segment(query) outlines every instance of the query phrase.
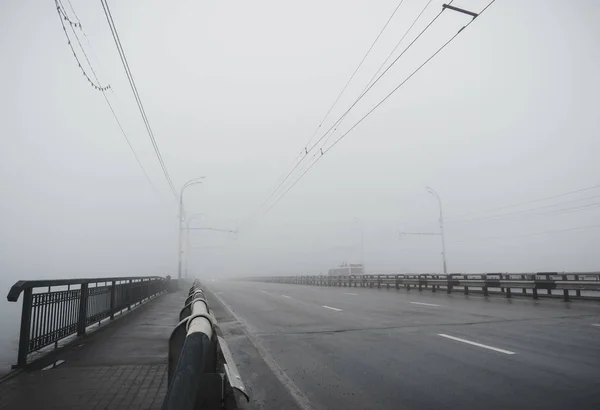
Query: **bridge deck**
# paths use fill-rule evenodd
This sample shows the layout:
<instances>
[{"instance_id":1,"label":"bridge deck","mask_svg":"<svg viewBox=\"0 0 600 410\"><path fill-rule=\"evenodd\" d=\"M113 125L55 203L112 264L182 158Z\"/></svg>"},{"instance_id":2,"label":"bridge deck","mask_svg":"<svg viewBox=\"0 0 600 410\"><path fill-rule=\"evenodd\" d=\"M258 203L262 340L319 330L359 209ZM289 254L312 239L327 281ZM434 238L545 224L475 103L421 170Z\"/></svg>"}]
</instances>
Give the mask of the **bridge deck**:
<instances>
[{"instance_id":1,"label":"bridge deck","mask_svg":"<svg viewBox=\"0 0 600 410\"><path fill-rule=\"evenodd\" d=\"M9 409L37 410L42 409L159 409L167 388L167 365L168 339L177 322L178 315L187 294L183 291L164 295L157 298L80 340L39 360L32 368L0 383L0 410ZM58 360L65 360L60 366L46 370L42 369Z\"/></svg>"}]
</instances>

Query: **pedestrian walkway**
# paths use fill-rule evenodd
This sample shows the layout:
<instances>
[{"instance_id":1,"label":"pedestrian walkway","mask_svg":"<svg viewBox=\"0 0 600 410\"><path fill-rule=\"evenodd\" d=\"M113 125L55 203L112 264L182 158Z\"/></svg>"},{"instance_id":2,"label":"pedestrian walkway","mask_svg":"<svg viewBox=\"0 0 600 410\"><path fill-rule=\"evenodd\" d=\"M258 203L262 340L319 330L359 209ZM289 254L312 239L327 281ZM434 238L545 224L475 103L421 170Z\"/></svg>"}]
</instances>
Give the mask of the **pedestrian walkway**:
<instances>
[{"instance_id":1,"label":"pedestrian walkway","mask_svg":"<svg viewBox=\"0 0 600 410\"><path fill-rule=\"evenodd\" d=\"M160 409L167 387L167 371L168 339L177 322L180 310L184 303L186 292L182 291L163 295L134 310L108 325L37 362L35 368L23 372L0 383L0 410L81 409L119 410L124 409ZM43 370L43 366L50 366L58 360L65 360L58 367Z\"/></svg>"}]
</instances>

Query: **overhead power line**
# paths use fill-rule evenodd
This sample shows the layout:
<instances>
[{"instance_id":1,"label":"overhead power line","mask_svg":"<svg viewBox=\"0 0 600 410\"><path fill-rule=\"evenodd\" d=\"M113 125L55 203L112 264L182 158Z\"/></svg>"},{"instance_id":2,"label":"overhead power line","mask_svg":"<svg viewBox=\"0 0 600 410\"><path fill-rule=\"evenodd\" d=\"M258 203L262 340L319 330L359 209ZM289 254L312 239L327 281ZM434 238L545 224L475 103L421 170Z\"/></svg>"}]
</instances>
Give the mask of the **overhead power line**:
<instances>
[{"instance_id":1,"label":"overhead power line","mask_svg":"<svg viewBox=\"0 0 600 410\"><path fill-rule=\"evenodd\" d=\"M552 208L588 201L594 199L600 198L600 196L596 195L571 201L563 202L521 210L498 214L494 215L484 216L466 219L458 219L450 221L447 223L454 224L478 221L492 219L502 218L517 215L533 216L538 215L546 215L549 213L539 213L536 211L550 209L551 213L556 212L561 212L569 210L570 208L552 210ZM574 208L576 208L583 205L579 205Z\"/></svg>"},{"instance_id":2,"label":"overhead power line","mask_svg":"<svg viewBox=\"0 0 600 410\"><path fill-rule=\"evenodd\" d=\"M77 54L69 36L65 25L64 21L68 22L72 30L74 31L74 27L81 29L80 23L75 23L70 20L57 0L55 0L56 7L58 16L69 46L76 61L81 71L86 79L93 88L102 92L103 92L111 88L111 85L102 86L96 76L96 82L89 76L82 64ZM90 69L93 71L92 65L89 65Z\"/></svg>"},{"instance_id":3,"label":"overhead power line","mask_svg":"<svg viewBox=\"0 0 600 410\"><path fill-rule=\"evenodd\" d=\"M297 168L303 160L304 155L308 154L307 146L311 143L334 108L358 72L380 38L394 16L405 0L401 0L395 8L378 34L344 86L335 99L322 119L309 140L305 143L303 148L298 155L287 168L291 168L287 174L282 174L283 178L280 177L276 186L271 193L259 208L260 211L277 192L289 177Z\"/></svg>"},{"instance_id":4,"label":"overhead power line","mask_svg":"<svg viewBox=\"0 0 600 410\"><path fill-rule=\"evenodd\" d=\"M490 208L486 210L471 212L458 215L451 217L445 219L456 219L468 216L496 211L514 207L518 207L524 205L545 201L561 197L575 194L596 189L600 188L600 184L580 189L570 191L554 195L526 201L516 203L493 208Z\"/></svg>"},{"instance_id":5,"label":"overhead power line","mask_svg":"<svg viewBox=\"0 0 600 410\"><path fill-rule=\"evenodd\" d=\"M404 33L393 49L375 72L363 89L357 98L357 102L368 91L376 78L381 71L385 65L389 60L420 18L430 4L431 4L432 0L429 0L425 5L417 16L412 23ZM342 124L347 115L344 115L339 121L333 130L329 135L323 142L322 146L325 146L333 136L337 130ZM402 53L398 58L402 56L412 44L409 45ZM448 3L449 5L454 1L452 0Z\"/></svg>"},{"instance_id":6,"label":"overhead power line","mask_svg":"<svg viewBox=\"0 0 600 410\"><path fill-rule=\"evenodd\" d=\"M129 139L111 103L106 94L107 89L113 89L109 86L99 88L126 142L138 165L142 171L146 179L159 199L162 201L162 197L158 192L155 186L149 176L146 170L142 164ZM80 39L76 29L77 27L86 38L88 37L82 27L81 22L77 16L69 0L71 10L77 19L77 23L70 24L71 31L74 36L95 80L99 84L101 83ZM66 21L72 21L67 15L62 2L58 0L57 8L61 11L58 15L62 15ZM73 52L78 62L77 54L72 46L70 38L63 23L63 29Z\"/></svg>"},{"instance_id":7,"label":"overhead power line","mask_svg":"<svg viewBox=\"0 0 600 410\"><path fill-rule=\"evenodd\" d=\"M466 240L452 241L454 243L461 243L477 241L516 238L533 236L549 234L560 233L583 230L600 228L600 224L595 225L585 226L563 229L559 229L543 231L539 232L527 233L515 235L502 236L488 237L478 238L474 238Z\"/></svg>"},{"instance_id":8,"label":"overhead power line","mask_svg":"<svg viewBox=\"0 0 600 410\"><path fill-rule=\"evenodd\" d=\"M101 0L102 6L120 57L122 63L138 107L158 160L164 175L173 195L177 200L177 192L170 176L155 138L136 86L134 78L130 68L111 13L107 0Z\"/></svg>"},{"instance_id":9,"label":"overhead power line","mask_svg":"<svg viewBox=\"0 0 600 410\"><path fill-rule=\"evenodd\" d=\"M336 128L340 123L356 105L398 61L424 33L428 30L444 11L445 9L443 8L434 18L416 37L392 63L369 85L363 90L357 99L352 104L317 141L309 148L305 148L304 153L289 172L286 175L273 192L269 196L263 205L259 209L265 206L268 202L277 192L303 162L308 156L331 131L336 129ZM265 214L275 205L273 204L265 210ZM308 169L301 174L300 179L312 166L311 164ZM288 193L291 188L284 192ZM323 154L322 147L321 149L321 155ZM311 159L315 157L315 153ZM295 185L295 181L292 185Z\"/></svg>"},{"instance_id":10,"label":"overhead power line","mask_svg":"<svg viewBox=\"0 0 600 410\"><path fill-rule=\"evenodd\" d=\"M277 199L265 212L265 214L277 204L304 176L309 171L313 168L324 155L332 149L361 123L373 112L378 108L409 80L446 47L475 20L475 17L459 30L427 59L406 78L363 116L349 129L343 134L330 146L324 150L321 148L321 154L316 159ZM411 44L412 45L418 38L441 14L445 9L444 7L442 10ZM496 0L491 0L478 15L482 15ZM400 56L377 78L380 79L399 58ZM353 105L346 113L355 105L354 103ZM374 82L369 89L375 84Z\"/></svg>"}]
</instances>

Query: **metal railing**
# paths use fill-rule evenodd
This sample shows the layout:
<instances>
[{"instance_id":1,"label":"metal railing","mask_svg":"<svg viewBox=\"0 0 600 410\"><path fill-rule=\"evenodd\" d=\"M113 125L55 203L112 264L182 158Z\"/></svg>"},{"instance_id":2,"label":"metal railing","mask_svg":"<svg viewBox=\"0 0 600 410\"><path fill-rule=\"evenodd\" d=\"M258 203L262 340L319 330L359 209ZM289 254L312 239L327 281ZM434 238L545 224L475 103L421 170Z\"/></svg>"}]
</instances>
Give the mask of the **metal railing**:
<instances>
[{"instance_id":1,"label":"metal railing","mask_svg":"<svg viewBox=\"0 0 600 410\"><path fill-rule=\"evenodd\" d=\"M496 273L474 274L450 274L446 275L430 274L367 275L333 276L284 276L249 278L248 280L267 282L324 286L384 288L407 289L418 288L418 290L429 289L433 292L444 289L448 294L454 291L461 291L467 296L470 292L481 293L486 296L490 294L501 294L509 298L515 295L524 295L537 299L541 297L562 297L564 301L569 301L573 298L590 299L600 300L600 272L539 272L537 273Z\"/></svg>"},{"instance_id":2,"label":"metal railing","mask_svg":"<svg viewBox=\"0 0 600 410\"><path fill-rule=\"evenodd\" d=\"M241 394L248 400L248 397L226 342L221 336L214 316L209 307L199 282L195 281L179 315L180 321L171 335L169 342L168 369L168 390L162 405L162 410L197 410L220 409L236 409Z\"/></svg>"},{"instance_id":3,"label":"metal railing","mask_svg":"<svg viewBox=\"0 0 600 410\"><path fill-rule=\"evenodd\" d=\"M159 277L123 277L119 278L70 279L25 281L19 281L13 285L7 296L8 301L16 303L23 292L22 310L17 363L15 367L25 367L28 355L53 344L57 347L60 340L75 334L84 336L87 327L108 318L113 319L115 314L142 302L167 290L167 279Z\"/></svg>"}]
</instances>

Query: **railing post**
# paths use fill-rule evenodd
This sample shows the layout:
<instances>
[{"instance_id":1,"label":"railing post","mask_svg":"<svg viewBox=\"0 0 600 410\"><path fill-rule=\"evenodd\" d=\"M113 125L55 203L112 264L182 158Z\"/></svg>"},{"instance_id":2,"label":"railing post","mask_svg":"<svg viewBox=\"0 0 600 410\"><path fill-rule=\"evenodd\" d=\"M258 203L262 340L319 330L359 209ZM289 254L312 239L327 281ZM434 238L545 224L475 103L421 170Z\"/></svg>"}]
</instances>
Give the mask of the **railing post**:
<instances>
[{"instance_id":1,"label":"railing post","mask_svg":"<svg viewBox=\"0 0 600 410\"><path fill-rule=\"evenodd\" d=\"M24 290L23 297L22 314L21 319L18 354L18 358L16 367L20 368L25 366L29 347L30 333L33 295L32 288L28 288Z\"/></svg>"},{"instance_id":2,"label":"railing post","mask_svg":"<svg viewBox=\"0 0 600 410\"><path fill-rule=\"evenodd\" d=\"M129 284L128 300L128 311L132 310L131 309L132 302L133 298L133 283L131 279L129 280Z\"/></svg>"},{"instance_id":3,"label":"railing post","mask_svg":"<svg viewBox=\"0 0 600 410\"><path fill-rule=\"evenodd\" d=\"M451 294L452 292L452 274L448 274L446 278L447 280L447 294Z\"/></svg>"},{"instance_id":4,"label":"railing post","mask_svg":"<svg viewBox=\"0 0 600 410\"><path fill-rule=\"evenodd\" d=\"M88 284L84 282L81 286L80 292L81 292L78 318L77 327L77 335L80 336L85 334L87 314L88 290Z\"/></svg>"},{"instance_id":5,"label":"railing post","mask_svg":"<svg viewBox=\"0 0 600 410\"><path fill-rule=\"evenodd\" d=\"M116 301L116 281L112 281L112 285L110 295L110 320L114 319L114 315L116 306L115 307Z\"/></svg>"}]
</instances>

